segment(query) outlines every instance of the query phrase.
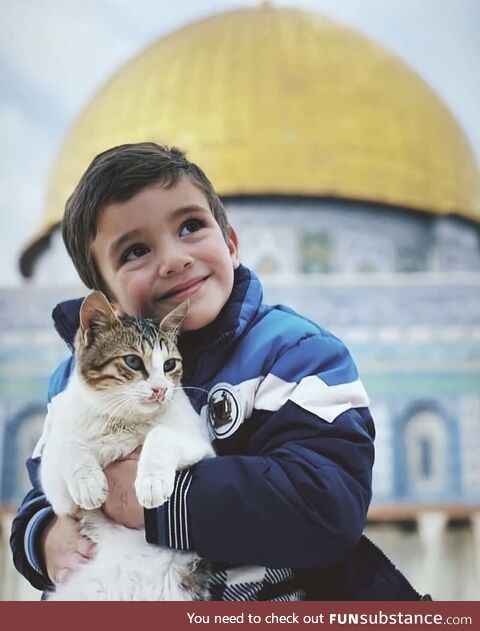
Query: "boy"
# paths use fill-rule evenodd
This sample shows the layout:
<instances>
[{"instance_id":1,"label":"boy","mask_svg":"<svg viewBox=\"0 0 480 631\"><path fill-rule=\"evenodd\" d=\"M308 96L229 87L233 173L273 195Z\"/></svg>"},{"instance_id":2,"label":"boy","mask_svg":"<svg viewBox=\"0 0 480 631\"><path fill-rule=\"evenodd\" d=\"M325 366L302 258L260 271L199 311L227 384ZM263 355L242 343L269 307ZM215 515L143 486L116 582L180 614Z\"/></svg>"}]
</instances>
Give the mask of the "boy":
<instances>
[{"instance_id":1,"label":"boy","mask_svg":"<svg viewBox=\"0 0 480 631\"><path fill-rule=\"evenodd\" d=\"M132 492L136 455L107 469L110 493L104 509L111 518L132 527L145 526L147 542L183 549L192 549L215 564L211 590L213 599L419 599L419 595L374 545L362 536L371 495L374 427L368 408L368 400L348 351L338 339L286 308L263 306L261 285L255 275L239 263L237 238L207 177L178 150L145 143L119 146L95 157L68 202L62 229L66 247L85 285L101 290L128 314L158 318L188 297L191 303L178 344L184 359L184 383L194 406L210 423L218 456L178 473L174 493L164 505L151 510L140 509ZM37 475L40 452L27 463L33 486L14 520L11 541L16 566L37 588L48 589L93 554L93 544L78 536L74 519L55 519L39 487ZM77 327L79 300L59 305L54 312L56 327L70 346ZM73 364L71 358L57 369L50 382L50 399L63 389Z\"/></svg>"}]
</instances>

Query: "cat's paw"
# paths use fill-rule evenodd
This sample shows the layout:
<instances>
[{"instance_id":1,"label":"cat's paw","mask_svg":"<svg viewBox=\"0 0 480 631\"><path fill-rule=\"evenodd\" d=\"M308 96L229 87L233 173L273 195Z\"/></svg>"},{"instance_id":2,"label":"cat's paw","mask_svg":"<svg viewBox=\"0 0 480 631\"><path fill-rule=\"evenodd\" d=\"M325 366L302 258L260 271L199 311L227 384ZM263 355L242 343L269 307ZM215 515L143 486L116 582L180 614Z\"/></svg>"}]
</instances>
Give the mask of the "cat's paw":
<instances>
[{"instance_id":1,"label":"cat's paw","mask_svg":"<svg viewBox=\"0 0 480 631\"><path fill-rule=\"evenodd\" d=\"M148 509L160 506L172 495L175 481L175 469L170 471L163 471L153 474L140 472L135 481L135 487L137 498L141 506Z\"/></svg>"},{"instance_id":2,"label":"cat's paw","mask_svg":"<svg viewBox=\"0 0 480 631\"><path fill-rule=\"evenodd\" d=\"M106 477L101 469L91 468L86 467L77 471L74 477L67 482L68 489L71 496L76 505L84 509L89 510L96 509L103 505L106 499L108 491L108 486Z\"/></svg>"}]
</instances>

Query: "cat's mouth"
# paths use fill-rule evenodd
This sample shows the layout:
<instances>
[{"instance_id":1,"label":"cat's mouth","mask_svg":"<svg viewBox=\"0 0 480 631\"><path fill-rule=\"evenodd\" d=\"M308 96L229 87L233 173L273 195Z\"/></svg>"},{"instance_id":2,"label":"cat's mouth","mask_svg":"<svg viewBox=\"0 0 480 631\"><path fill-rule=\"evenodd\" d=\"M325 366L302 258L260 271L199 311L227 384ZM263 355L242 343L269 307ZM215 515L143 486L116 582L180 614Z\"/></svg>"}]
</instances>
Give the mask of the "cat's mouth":
<instances>
[{"instance_id":1,"label":"cat's mouth","mask_svg":"<svg viewBox=\"0 0 480 631\"><path fill-rule=\"evenodd\" d=\"M161 403L165 401L166 396L167 392L165 389L157 388L153 388L151 393L147 400L147 401L157 403Z\"/></svg>"},{"instance_id":2,"label":"cat's mouth","mask_svg":"<svg viewBox=\"0 0 480 631\"><path fill-rule=\"evenodd\" d=\"M152 397L143 399L140 403L140 407L147 413L152 413L158 410L162 410L167 405L168 401L166 398L161 399L151 398Z\"/></svg>"},{"instance_id":3,"label":"cat's mouth","mask_svg":"<svg viewBox=\"0 0 480 631\"><path fill-rule=\"evenodd\" d=\"M159 297L159 300L167 300L176 302L176 301L180 302L186 299L203 287L203 286L210 276L197 277L184 282L177 285Z\"/></svg>"}]
</instances>

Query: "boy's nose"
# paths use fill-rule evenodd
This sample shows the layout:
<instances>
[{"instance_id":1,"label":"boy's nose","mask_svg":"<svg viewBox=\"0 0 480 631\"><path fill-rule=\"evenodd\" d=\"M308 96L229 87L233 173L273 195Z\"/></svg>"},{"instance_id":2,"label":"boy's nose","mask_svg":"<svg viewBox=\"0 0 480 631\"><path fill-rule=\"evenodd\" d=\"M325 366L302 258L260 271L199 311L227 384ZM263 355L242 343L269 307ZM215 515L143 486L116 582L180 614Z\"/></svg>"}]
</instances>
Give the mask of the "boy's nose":
<instances>
[{"instance_id":1,"label":"boy's nose","mask_svg":"<svg viewBox=\"0 0 480 631\"><path fill-rule=\"evenodd\" d=\"M177 274L182 272L193 264L194 259L189 253L178 250L174 250L169 252L163 252L158 263L158 274L162 277L166 277L172 274Z\"/></svg>"}]
</instances>

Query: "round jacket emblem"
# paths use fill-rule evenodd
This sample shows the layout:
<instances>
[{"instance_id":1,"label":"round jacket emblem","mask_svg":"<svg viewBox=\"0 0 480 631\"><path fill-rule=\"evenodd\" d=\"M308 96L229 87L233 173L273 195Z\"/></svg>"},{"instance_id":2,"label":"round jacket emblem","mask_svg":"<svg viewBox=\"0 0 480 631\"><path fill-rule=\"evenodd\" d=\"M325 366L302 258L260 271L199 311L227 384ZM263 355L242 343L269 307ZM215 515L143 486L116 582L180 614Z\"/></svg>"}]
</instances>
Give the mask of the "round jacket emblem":
<instances>
[{"instance_id":1,"label":"round jacket emblem","mask_svg":"<svg viewBox=\"0 0 480 631\"><path fill-rule=\"evenodd\" d=\"M243 419L243 410L239 398L231 384L223 383L215 385L209 393L208 398L208 419L214 434L216 438L221 439L229 437L237 430Z\"/></svg>"}]
</instances>

